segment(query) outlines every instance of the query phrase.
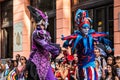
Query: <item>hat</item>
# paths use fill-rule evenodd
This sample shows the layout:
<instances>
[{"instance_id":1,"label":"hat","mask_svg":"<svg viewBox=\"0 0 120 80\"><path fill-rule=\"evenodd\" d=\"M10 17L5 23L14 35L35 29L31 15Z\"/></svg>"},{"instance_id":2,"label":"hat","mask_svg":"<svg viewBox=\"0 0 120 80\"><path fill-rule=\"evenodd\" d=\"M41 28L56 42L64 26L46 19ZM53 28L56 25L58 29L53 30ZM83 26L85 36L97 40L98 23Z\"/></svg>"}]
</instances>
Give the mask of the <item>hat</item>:
<instances>
[{"instance_id":1,"label":"hat","mask_svg":"<svg viewBox=\"0 0 120 80\"><path fill-rule=\"evenodd\" d=\"M79 28L84 27L90 27L90 21L86 18L82 19L84 20L80 20L80 24L78 26Z\"/></svg>"},{"instance_id":2,"label":"hat","mask_svg":"<svg viewBox=\"0 0 120 80\"><path fill-rule=\"evenodd\" d=\"M90 27L90 23L92 23L91 17L90 19L88 16L88 11L87 10L83 10L79 9L76 11L75 20L75 21L79 28L84 27Z\"/></svg>"},{"instance_id":3,"label":"hat","mask_svg":"<svg viewBox=\"0 0 120 80\"><path fill-rule=\"evenodd\" d=\"M38 23L39 23L44 20L45 21L45 25L48 25L48 18L47 14L46 14L40 10L31 6L27 6L27 8L28 8L30 12L33 17L33 18L37 24Z\"/></svg>"}]
</instances>

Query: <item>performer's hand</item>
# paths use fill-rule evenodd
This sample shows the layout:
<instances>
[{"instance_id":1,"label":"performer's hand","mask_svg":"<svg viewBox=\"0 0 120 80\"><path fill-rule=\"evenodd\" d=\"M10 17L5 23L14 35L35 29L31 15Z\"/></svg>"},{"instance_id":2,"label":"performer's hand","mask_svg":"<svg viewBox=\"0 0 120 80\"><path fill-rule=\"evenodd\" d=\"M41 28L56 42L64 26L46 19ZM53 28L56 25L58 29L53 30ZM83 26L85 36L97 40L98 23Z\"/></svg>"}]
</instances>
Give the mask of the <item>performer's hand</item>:
<instances>
[{"instance_id":1,"label":"performer's hand","mask_svg":"<svg viewBox=\"0 0 120 80\"><path fill-rule=\"evenodd\" d=\"M61 51L61 49L60 44L52 43L49 44L55 47L55 49L54 47L52 51L56 51L58 52L55 52L59 54Z\"/></svg>"},{"instance_id":2,"label":"performer's hand","mask_svg":"<svg viewBox=\"0 0 120 80\"><path fill-rule=\"evenodd\" d=\"M61 35L61 40L64 40L64 35Z\"/></svg>"}]
</instances>

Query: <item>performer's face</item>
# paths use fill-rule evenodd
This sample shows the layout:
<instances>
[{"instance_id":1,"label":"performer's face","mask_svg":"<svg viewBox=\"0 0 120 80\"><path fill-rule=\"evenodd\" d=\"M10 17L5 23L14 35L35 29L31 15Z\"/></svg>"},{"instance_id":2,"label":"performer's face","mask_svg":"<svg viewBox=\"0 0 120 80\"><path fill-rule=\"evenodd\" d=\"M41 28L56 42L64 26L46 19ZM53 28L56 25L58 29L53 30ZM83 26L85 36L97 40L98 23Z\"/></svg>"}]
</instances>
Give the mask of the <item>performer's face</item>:
<instances>
[{"instance_id":1,"label":"performer's face","mask_svg":"<svg viewBox=\"0 0 120 80\"><path fill-rule=\"evenodd\" d=\"M82 28L82 32L86 35L88 35L89 28Z\"/></svg>"},{"instance_id":2,"label":"performer's face","mask_svg":"<svg viewBox=\"0 0 120 80\"><path fill-rule=\"evenodd\" d=\"M47 29L45 27L45 21L42 20L41 24L40 25L42 30L43 30Z\"/></svg>"},{"instance_id":3,"label":"performer's face","mask_svg":"<svg viewBox=\"0 0 120 80\"><path fill-rule=\"evenodd\" d=\"M41 25L41 29L44 30L45 30L45 29L44 25Z\"/></svg>"},{"instance_id":4,"label":"performer's face","mask_svg":"<svg viewBox=\"0 0 120 80\"><path fill-rule=\"evenodd\" d=\"M83 25L81 28L81 30L84 35L88 35L89 30L89 28L90 30L89 25Z\"/></svg>"}]
</instances>

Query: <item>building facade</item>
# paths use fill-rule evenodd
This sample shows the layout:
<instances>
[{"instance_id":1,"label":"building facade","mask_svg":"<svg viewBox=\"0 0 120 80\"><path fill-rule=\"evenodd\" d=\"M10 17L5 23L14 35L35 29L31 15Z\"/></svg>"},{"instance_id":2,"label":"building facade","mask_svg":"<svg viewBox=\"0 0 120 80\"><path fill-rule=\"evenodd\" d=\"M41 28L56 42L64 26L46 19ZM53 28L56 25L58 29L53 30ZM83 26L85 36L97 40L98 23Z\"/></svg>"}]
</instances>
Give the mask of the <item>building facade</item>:
<instances>
[{"instance_id":1,"label":"building facade","mask_svg":"<svg viewBox=\"0 0 120 80\"><path fill-rule=\"evenodd\" d=\"M30 15L29 11L28 11L26 6L30 4L29 1L30 0L0 0L0 57L3 58L13 58L14 55L18 54L28 57L30 52L30 39L31 35L30 32L31 34L30 30L31 32L30 23L31 23L30 20Z\"/></svg>"},{"instance_id":2,"label":"building facade","mask_svg":"<svg viewBox=\"0 0 120 80\"><path fill-rule=\"evenodd\" d=\"M52 37L52 42L55 42L62 45L60 46L62 46L63 42L61 39L61 35L63 34L66 36L72 33L75 28L74 18L76 10L80 8L81 9L85 9L89 11L89 15L93 20L93 25L95 26L91 26L97 31L104 31L109 32L109 38L113 43L114 51L114 55L120 55L120 48L119 50L120 44L120 1L118 0L73 0L0 0L0 57L3 58L12 58L17 54L19 54L27 57L28 58L30 53L31 47L31 34L35 27L34 22L27 8L28 5L31 5L42 10L47 12L49 17L49 25L47 30L49 31Z\"/></svg>"}]
</instances>

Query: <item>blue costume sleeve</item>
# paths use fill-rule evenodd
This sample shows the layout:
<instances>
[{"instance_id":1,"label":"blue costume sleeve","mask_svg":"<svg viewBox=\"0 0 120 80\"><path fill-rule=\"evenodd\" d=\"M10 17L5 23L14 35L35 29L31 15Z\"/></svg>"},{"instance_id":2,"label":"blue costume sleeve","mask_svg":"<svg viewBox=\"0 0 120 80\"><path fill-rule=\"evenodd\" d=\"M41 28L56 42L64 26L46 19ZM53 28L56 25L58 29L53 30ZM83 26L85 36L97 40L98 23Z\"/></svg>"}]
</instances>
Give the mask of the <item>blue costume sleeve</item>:
<instances>
[{"instance_id":1,"label":"blue costume sleeve","mask_svg":"<svg viewBox=\"0 0 120 80\"><path fill-rule=\"evenodd\" d=\"M74 46L72 45L74 41L72 40L74 40L78 37L77 36L75 33L69 36L64 37L63 34L61 40L65 40L64 44L63 42L63 47L66 48Z\"/></svg>"},{"instance_id":2,"label":"blue costume sleeve","mask_svg":"<svg viewBox=\"0 0 120 80\"><path fill-rule=\"evenodd\" d=\"M64 48L68 48L69 44L69 41L67 39L63 44L63 45Z\"/></svg>"}]
</instances>

